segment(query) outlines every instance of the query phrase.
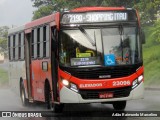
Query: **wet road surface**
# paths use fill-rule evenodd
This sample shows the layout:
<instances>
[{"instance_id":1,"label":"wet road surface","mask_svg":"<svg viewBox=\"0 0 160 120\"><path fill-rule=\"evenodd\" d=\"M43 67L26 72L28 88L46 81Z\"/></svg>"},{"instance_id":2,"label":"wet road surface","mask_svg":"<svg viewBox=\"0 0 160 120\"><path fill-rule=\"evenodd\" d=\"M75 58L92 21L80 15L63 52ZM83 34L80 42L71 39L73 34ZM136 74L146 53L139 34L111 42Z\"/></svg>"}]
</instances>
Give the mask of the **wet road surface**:
<instances>
[{"instance_id":1,"label":"wet road surface","mask_svg":"<svg viewBox=\"0 0 160 120\"><path fill-rule=\"evenodd\" d=\"M14 118L16 120L42 120L102 120L132 120L136 119L141 120L160 120L160 117L108 117L109 114L114 112L115 114L116 112L113 108L111 104L102 104L98 103L90 104L70 104L65 106L64 111L63 113L54 113L51 111L46 109L46 105L42 103L38 103L30 104L29 106L25 107L22 106L21 102L20 97L16 94L9 88L5 87L7 88L1 88L0 91L0 111L46 111L50 117L36 118ZM125 111L160 111L160 91L156 90L146 90L145 93L144 99L128 101ZM0 118L0 120L12 120L13 118Z\"/></svg>"}]
</instances>

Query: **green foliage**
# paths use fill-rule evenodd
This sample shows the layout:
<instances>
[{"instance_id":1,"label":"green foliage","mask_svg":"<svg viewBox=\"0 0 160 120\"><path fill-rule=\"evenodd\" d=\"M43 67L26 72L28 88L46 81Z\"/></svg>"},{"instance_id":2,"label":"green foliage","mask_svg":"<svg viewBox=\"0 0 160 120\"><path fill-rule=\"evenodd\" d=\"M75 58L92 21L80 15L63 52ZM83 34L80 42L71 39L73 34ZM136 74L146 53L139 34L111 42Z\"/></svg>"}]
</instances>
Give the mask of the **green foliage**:
<instances>
[{"instance_id":1,"label":"green foliage","mask_svg":"<svg viewBox=\"0 0 160 120\"><path fill-rule=\"evenodd\" d=\"M160 59L160 53L159 55L160 47L160 43L156 41L158 40L153 35L155 31L154 30L154 29L159 27L158 26L160 25L156 24L153 26L145 27L144 30L145 30L146 40L147 38L146 43L143 47L143 55L144 63L145 73L144 71L145 79L145 84L148 86L153 86L153 85L155 86L159 84L160 84L160 73L159 75L160 67L160 63L159 65Z\"/></svg>"},{"instance_id":2,"label":"green foliage","mask_svg":"<svg viewBox=\"0 0 160 120\"><path fill-rule=\"evenodd\" d=\"M51 5L53 4L51 0L30 0L35 3L34 4L33 6L36 7L46 6Z\"/></svg>"},{"instance_id":3,"label":"green foliage","mask_svg":"<svg viewBox=\"0 0 160 120\"><path fill-rule=\"evenodd\" d=\"M7 41L8 31L9 27L5 26L1 26L3 27L0 27L0 53L4 53L6 56L7 52Z\"/></svg>"},{"instance_id":4,"label":"green foliage","mask_svg":"<svg viewBox=\"0 0 160 120\"><path fill-rule=\"evenodd\" d=\"M9 80L8 76L8 72L4 70L1 68L0 69L0 77L1 75L0 80L0 86L8 84Z\"/></svg>"},{"instance_id":5,"label":"green foliage","mask_svg":"<svg viewBox=\"0 0 160 120\"><path fill-rule=\"evenodd\" d=\"M38 8L38 9L34 11L34 15L32 19L33 20L43 17L49 15L53 12L53 7L54 9L53 4L51 0L30 0L33 2L33 6L37 8Z\"/></svg>"},{"instance_id":6,"label":"green foliage","mask_svg":"<svg viewBox=\"0 0 160 120\"><path fill-rule=\"evenodd\" d=\"M42 6L39 8L37 9L39 10L34 11L34 15L32 19L34 20L40 18L51 14L53 9L52 10L53 6L51 5L47 5L49 6Z\"/></svg>"},{"instance_id":7,"label":"green foliage","mask_svg":"<svg viewBox=\"0 0 160 120\"><path fill-rule=\"evenodd\" d=\"M156 18L157 10L159 10L160 2L159 0L132 0L134 1L128 0L30 0L34 2L34 4L33 6L38 8L39 9L34 12L34 16L33 19L36 19L50 14L55 11L62 11L68 9L73 9L77 7L92 6L114 6L114 7L118 6L122 6L132 8L136 8L140 12L141 20L142 24L149 24L153 23ZM49 7L48 9L45 7ZM46 11L46 12L43 11L47 10Z\"/></svg>"},{"instance_id":8,"label":"green foliage","mask_svg":"<svg viewBox=\"0 0 160 120\"><path fill-rule=\"evenodd\" d=\"M134 5L135 8L139 10L141 18L141 23L144 24L150 24L154 23L154 20L156 20L156 16L158 9L159 11L160 1L158 0L144 0L146 1L142 0L138 0L140 1Z\"/></svg>"},{"instance_id":9,"label":"green foliage","mask_svg":"<svg viewBox=\"0 0 160 120\"><path fill-rule=\"evenodd\" d=\"M154 43L159 44L160 44L160 20L159 20L155 22L154 27L153 27L151 32L152 32L151 36L153 39Z\"/></svg>"},{"instance_id":10,"label":"green foliage","mask_svg":"<svg viewBox=\"0 0 160 120\"><path fill-rule=\"evenodd\" d=\"M111 0L31 0L35 3L34 4L33 6L38 8L39 9L34 12L33 20L50 14L53 12L58 11L63 11L67 9L69 10L72 9L79 7L92 6L118 6L133 7L134 3L140 1L138 0L133 1L127 0L113 0L115 1ZM48 10L47 8L48 6Z\"/></svg>"}]
</instances>

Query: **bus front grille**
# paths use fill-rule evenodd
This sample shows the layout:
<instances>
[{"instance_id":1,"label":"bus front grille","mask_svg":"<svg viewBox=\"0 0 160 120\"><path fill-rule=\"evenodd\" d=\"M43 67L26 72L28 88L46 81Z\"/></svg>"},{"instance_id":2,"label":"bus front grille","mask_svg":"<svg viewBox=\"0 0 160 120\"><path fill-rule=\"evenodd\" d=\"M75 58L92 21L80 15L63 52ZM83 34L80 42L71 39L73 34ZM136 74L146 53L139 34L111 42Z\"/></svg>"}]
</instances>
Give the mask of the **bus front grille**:
<instances>
[{"instance_id":1,"label":"bus front grille","mask_svg":"<svg viewBox=\"0 0 160 120\"><path fill-rule=\"evenodd\" d=\"M126 87L122 88L110 89L96 90L81 90L83 89L79 90L79 92L83 99L100 99L99 96L99 94L104 93L113 93L113 97L111 98L115 98L128 97L131 91L131 87Z\"/></svg>"},{"instance_id":2,"label":"bus front grille","mask_svg":"<svg viewBox=\"0 0 160 120\"><path fill-rule=\"evenodd\" d=\"M84 70L77 70L72 72L71 74L76 77L82 79L106 79L115 78L124 77L128 76L132 74L136 71L135 69L125 68L114 69L110 69L104 68L105 69L100 69Z\"/></svg>"},{"instance_id":3,"label":"bus front grille","mask_svg":"<svg viewBox=\"0 0 160 120\"><path fill-rule=\"evenodd\" d=\"M87 68L79 67L73 67L75 68L70 67L66 67L60 66L61 70L65 71L75 77L83 80L84 79L92 80L95 79L111 79L125 77L129 76L135 73L138 68L140 68L141 65L142 67L142 63L138 63L140 64L131 65L117 66L101 67L85 67Z\"/></svg>"}]
</instances>

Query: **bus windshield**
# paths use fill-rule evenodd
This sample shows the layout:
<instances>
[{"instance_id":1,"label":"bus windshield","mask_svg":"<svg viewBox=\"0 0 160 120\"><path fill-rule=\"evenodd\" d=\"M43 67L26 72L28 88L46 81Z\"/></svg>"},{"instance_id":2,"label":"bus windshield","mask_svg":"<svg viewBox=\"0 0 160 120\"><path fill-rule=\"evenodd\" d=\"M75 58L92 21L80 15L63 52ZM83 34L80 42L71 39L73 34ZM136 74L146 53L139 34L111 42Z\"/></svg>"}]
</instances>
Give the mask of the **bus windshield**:
<instances>
[{"instance_id":1,"label":"bus windshield","mask_svg":"<svg viewBox=\"0 0 160 120\"><path fill-rule=\"evenodd\" d=\"M141 47L139 39L139 36L136 27L121 27L117 26L119 27L109 28L104 28L90 29L84 28L68 30L61 30L61 33L59 47L59 56L60 64L67 67L74 67L99 66L114 66L131 64L135 64L141 62Z\"/></svg>"}]
</instances>

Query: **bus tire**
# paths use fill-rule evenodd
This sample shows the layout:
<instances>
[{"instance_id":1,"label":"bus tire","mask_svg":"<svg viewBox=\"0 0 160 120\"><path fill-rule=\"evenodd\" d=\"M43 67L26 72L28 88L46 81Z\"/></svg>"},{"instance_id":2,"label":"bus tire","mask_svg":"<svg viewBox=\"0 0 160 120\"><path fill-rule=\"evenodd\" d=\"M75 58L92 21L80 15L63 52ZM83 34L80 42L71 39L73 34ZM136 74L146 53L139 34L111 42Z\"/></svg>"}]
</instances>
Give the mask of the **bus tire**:
<instances>
[{"instance_id":1,"label":"bus tire","mask_svg":"<svg viewBox=\"0 0 160 120\"><path fill-rule=\"evenodd\" d=\"M63 111L63 109L64 105L62 104L53 104L52 101L52 96L49 84L47 83L45 86L45 100L47 105L47 109L49 109L56 113L59 113Z\"/></svg>"},{"instance_id":2,"label":"bus tire","mask_svg":"<svg viewBox=\"0 0 160 120\"><path fill-rule=\"evenodd\" d=\"M21 83L20 90L20 96L22 103L23 106L28 106L28 102L29 103L27 98L26 97L24 85Z\"/></svg>"},{"instance_id":3,"label":"bus tire","mask_svg":"<svg viewBox=\"0 0 160 120\"><path fill-rule=\"evenodd\" d=\"M126 106L126 101L115 101L117 102L113 102L113 106L115 110L124 110Z\"/></svg>"},{"instance_id":4,"label":"bus tire","mask_svg":"<svg viewBox=\"0 0 160 120\"><path fill-rule=\"evenodd\" d=\"M52 101L52 97L49 84L47 83L46 82L45 89L45 101L47 105L47 109L52 109L53 108Z\"/></svg>"}]
</instances>

